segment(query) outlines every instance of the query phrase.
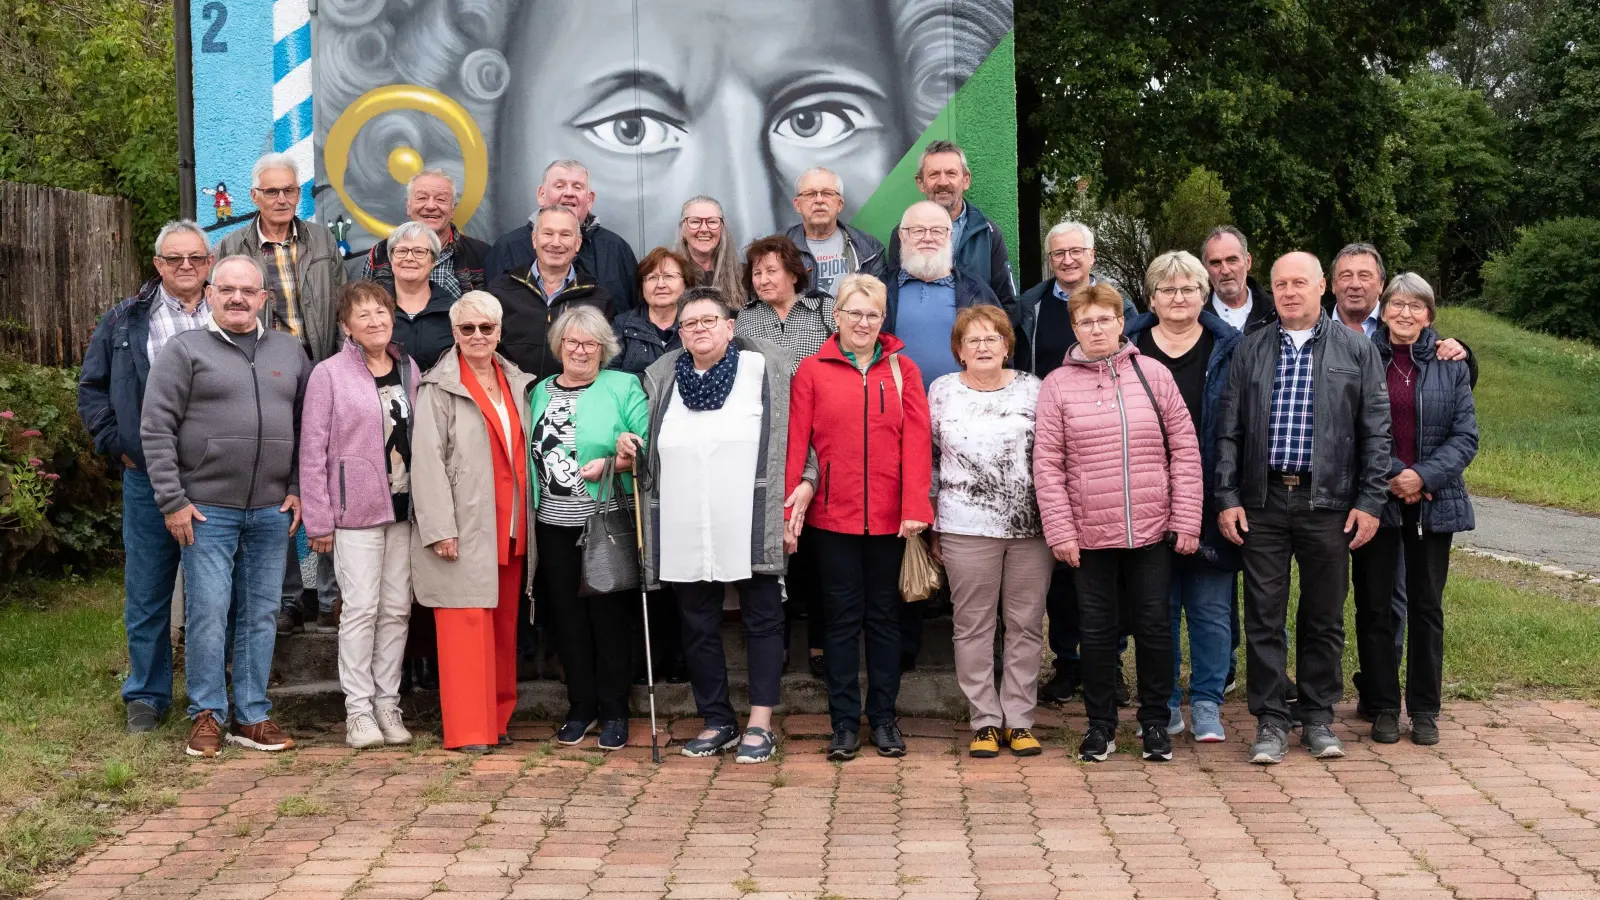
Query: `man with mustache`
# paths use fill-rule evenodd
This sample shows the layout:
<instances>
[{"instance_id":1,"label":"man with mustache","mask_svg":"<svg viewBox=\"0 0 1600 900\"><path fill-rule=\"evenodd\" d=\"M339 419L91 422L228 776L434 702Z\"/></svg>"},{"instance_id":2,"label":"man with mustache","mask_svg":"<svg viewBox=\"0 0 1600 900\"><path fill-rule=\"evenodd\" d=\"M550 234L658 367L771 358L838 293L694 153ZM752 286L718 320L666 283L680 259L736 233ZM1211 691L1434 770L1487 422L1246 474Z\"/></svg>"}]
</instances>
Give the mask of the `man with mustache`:
<instances>
[{"instance_id":1,"label":"man with mustache","mask_svg":"<svg viewBox=\"0 0 1600 900\"><path fill-rule=\"evenodd\" d=\"M800 250L803 262L810 273L811 287L833 296L837 283L849 274L863 273L882 278L886 267L886 254L883 245L869 234L838 221L845 204L843 179L828 168L817 167L805 171L797 181L792 205L803 221L787 230L787 236Z\"/></svg>"},{"instance_id":2,"label":"man with mustache","mask_svg":"<svg viewBox=\"0 0 1600 900\"><path fill-rule=\"evenodd\" d=\"M406 213L408 220L422 223L435 232L442 248L429 275L429 281L438 285L453 298L485 286L485 265L490 252L488 243L465 234L452 223L459 196L453 179L445 170L434 168L421 171L410 179L406 188ZM363 263L360 279L374 281L394 293L394 277L389 258L387 237L372 247Z\"/></svg>"},{"instance_id":3,"label":"man with mustache","mask_svg":"<svg viewBox=\"0 0 1600 900\"><path fill-rule=\"evenodd\" d=\"M186 608L185 677L192 726L185 753L206 758L217 756L224 740L251 749L273 752L291 748L295 742L272 722L266 692L275 644L275 622L288 536L301 524L296 465L300 408L312 366L301 343L288 333L264 328L259 316L267 300L265 265L254 254L226 257L216 264L208 296L212 313L204 328L186 331L170 339L151 369L142 410L141 441L156 504L183 557ZM231 670L232 704L227 694Z\"/></svg>"},{"instance_id":4,"label":"man with mustache","mask_svg":"<svg viewBox=\"0 0 1600 900\"><path fill-rule=\"evenodd\" d=\"M562 206L572 211L578 220L581 244L578 253L579 262L615 304L612 315L636 309L641 303L636 282L637 260L631 247L621 236L599 225L592 212L597 195L590 187L588 170L581 162L571 159L557 159L545 168L541 185L537 188L536 199L540 210L553 206ZM505 234L495 242L489 254L486 276L490 283L506 272L522 276L535 262L535 230L537 209L527 223Z\"/></svg>"},{"instance_id":5,"label":"man with mustache","mask_svg":"<svg viewBox=\"0 0 1600 900\"><path fill-rule=\"evenodd\" d=\"M963 196L971 186L971 172L964 151L952 141L937 140L928 144L921 157L915 180L926 199L944 208L952 221L953 266L989 286L1001 306L1014 315L1016 304L1016 288L1004 240L999 228ZM891 269L901 264L901 236L897 233L891 237L888 265Z\"/></svg>"}]
</instances>

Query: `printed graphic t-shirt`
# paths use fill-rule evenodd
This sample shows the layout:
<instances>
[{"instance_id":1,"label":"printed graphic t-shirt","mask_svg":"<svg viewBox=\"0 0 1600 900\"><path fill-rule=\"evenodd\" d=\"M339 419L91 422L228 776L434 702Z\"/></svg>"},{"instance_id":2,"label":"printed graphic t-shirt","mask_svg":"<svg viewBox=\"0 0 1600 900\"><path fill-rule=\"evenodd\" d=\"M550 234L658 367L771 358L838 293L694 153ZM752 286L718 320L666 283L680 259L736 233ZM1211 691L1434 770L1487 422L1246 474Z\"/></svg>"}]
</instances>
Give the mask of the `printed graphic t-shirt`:
<instances>
[{"instance_id":1,"label":"printed graphic t-shirt","mask_svg":"<svg viewBox=\"0 0 1600 900\"><path fill-rule=\"evenodd\" d=\"M407 395L402 383L398 363L389 373L376 379L379 400L383 415L385 462L396 521L407 521L410 509L410 496L409 471L411 463L410 432L412 413Z\"/></svg>"},{"instance_id":2,"label":"printed graphic t-shirt","mask_svg":"<svg viewBox=\"0 0 1600 900\"><path fill-rule=\"evenodd\" d=\"M832 236L824 240L818 241L806 238L808 248L816 261L815 271L818 289L831 295L835 295L835 288L839 280L849 274L843 228L836 228Z\"/></svg>"}]
</instances>

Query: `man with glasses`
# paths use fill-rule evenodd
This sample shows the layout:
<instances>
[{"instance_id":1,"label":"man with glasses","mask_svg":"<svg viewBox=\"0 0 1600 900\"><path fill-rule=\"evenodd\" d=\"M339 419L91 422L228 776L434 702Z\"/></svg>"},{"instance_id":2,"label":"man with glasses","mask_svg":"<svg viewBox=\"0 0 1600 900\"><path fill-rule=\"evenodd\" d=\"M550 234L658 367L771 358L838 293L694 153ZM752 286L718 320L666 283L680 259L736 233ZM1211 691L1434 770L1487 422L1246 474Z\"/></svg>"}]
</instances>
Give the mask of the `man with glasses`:
<instances>
[{"instance_id":1,"label":"man with glasses","mask_svg":"<svg viewBox=\"0 0 1600 900\"><path fill-rule=\"evenodd\" d=\"M918 188L928 200L944 208L952 221L953 267L986 284L1002 306L1013 313L1016 306L1016 288L1004 239L998 227L964 196L972 182L971 171L964 151L952 141L937 140L928 144L922 153L915 179ZM887 266L891 269L901 264L902 237L896 234L891 237Z\"/></svg>"},{"instance_id":2,"label":"man with glasses","mask_svg":"<svg viewBox=\"0 0 1600 900\"><path fill-rule=\"evenodd\" d=\"M170 626L172 602L181 550L166 528L151 487L140 437L141 409L150 368L168 342L179 333L206 327L212 313L204 293L213 260L204 232L195 222L185 220L166 223L155 241L154 265L158 274L134 296L119 303L102 318L93 335L83 362L78 390L78 412L98 451L122 470L123 511L122 524L125 552L125 622L130 664L122 689L128 733L154 731L171 707L173 672Z\"/></svg>"},{"instance_id":3,"label":"man with glasses","mask_svg":"<svg viewBox=\"0 0 1600 900\"><path fill-rule=\"evenodd\" d=\"M300 526L296 454L300 410L312 366L300 342L287 333L264 328L258 317L267 300L265 268L256 253L225 258L216 264L209 296L211 314L204 326L172 337L150 370L140 434L155 501L170 535L181 548L186 588L185 675L192 725L185 753L192 756L216 757L224 740L251 749L274 752L292 747L294 742L272 722L266 690L275 646L274 623L287 537Z\"/></svg>"},{"instance_id":4,"label":"man with glasses","mask_svg":"<svg viewBox=\"0 0 1600 900\"><path fill-rule=\"evenodd\" d=\"M640 301L636 279L637 259L631 246L620 235L599 225L592 211L597 196L589 185L589 172L582 162L572 159L560 159L547 164L535 195L540 209L559 205L571 210L579 221L581 242L578 260L613 300L618 313L638 308ZM490 282L505 273L524 274L532 266L536 254L534 237L536 212L526 223L500 237L490 250L486 267L486 278Z\"/></svg>"},{"instance_id":5,"label":"man with glasses","mask_svg":"<svg viewBox=\"0 0 1600 900\"><path fill-rule=\"evenodd\" d=\"M787 230L787 237L800 249L803 262L810 273L811 288L833 296L838 282L846 275L858 273L870 274L882 279L886 270L886 255L883 245L867 233L838 221L845 204L843 181L834 171L818 167L806 170L797 180L793 205L803 221Z\"/></svg>"},{"instance_id":6,"label":"man with glasses","mask_svg":"<svg viewBox=\"0 0 1600 900\"><path fill-rule=\"evenodd\" d=\"M428 278L454 300L469 291L482 289L485 284L485 268L490 249L488 243L460 232L453 222L458 196L453 178L440 168L424 169L410 179L406 188L406 213L408 220L425 224L438 238L441 248ZM372 248L363 261L359 279L374 281L394 293L394 275L390 263L389 242L387 237Z\"/></svg>"}]
</instances>

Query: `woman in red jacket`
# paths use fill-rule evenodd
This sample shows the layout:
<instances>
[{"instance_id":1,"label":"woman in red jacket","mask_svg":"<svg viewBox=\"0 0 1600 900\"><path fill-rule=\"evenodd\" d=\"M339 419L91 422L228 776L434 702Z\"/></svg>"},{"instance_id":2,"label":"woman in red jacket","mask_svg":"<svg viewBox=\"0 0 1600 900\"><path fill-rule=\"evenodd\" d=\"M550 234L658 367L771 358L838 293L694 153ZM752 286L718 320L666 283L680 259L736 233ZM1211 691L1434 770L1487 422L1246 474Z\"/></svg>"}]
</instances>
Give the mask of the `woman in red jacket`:
<instances>
[{"instance_id":1,"label":"woman in red jacket","mask_svg":"<svg viewBox=\"0 0 1600 900\"><path fill-rule=\"evenodd\" d=\"M803 523L814 528L826 620L825 662L833 736L827 748L829 760L851 760L858 749L862 707L856 649L865 626L868 684L866 708L874 744L882 756L903 756L906 746L894 720L900 676L899 574L905 539L926 529L933 516L930 499L931 441L929 413L919 368L900 352L904 345L892 335L880 335L886 304L886 287L875 276L857 274L841 280L834 312L840 330L800 365L792 383L786 489L792 499L786 544L792 553ZM816 473L806 473L808 449L816 453Z\"/></svg>"}]
</instances>

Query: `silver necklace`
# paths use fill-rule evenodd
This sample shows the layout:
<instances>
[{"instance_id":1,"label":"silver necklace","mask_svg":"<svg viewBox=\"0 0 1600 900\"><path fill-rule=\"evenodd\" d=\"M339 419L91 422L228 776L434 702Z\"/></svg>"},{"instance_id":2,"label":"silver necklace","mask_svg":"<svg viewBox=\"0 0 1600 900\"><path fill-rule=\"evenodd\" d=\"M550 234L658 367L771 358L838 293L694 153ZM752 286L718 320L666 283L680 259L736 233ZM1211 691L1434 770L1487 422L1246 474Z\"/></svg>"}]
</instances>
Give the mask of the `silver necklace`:
<instances>
[{"instance_id":1,"label":"silver necklace","mask_svg":"<svg viewBox=\"0 0 1600 900\"><path fill-rule=\"evenodd\" d=\"M1406 387L1410 388L1412 381L1412 376L1408 374L1397 366L1394 358L1391 358L1389 366L1395 370L1397 374L1400 374Z\"/></svg>"}]
</instances>

